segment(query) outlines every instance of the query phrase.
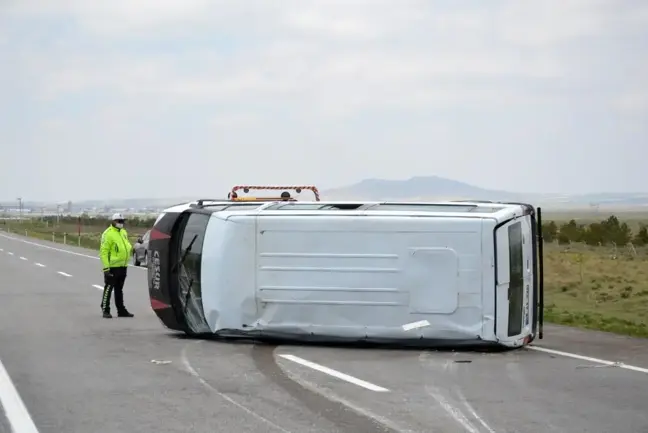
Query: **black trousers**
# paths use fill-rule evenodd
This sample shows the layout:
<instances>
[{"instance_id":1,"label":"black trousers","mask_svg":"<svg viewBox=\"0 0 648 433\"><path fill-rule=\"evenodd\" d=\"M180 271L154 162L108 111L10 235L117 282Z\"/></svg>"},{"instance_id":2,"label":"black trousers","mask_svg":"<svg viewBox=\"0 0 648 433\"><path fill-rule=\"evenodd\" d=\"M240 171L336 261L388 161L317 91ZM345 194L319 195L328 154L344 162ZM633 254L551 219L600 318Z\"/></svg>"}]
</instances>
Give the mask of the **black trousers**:
<instances>
[{"instance_id":1,"label":"black trousers","mask_svg":"<svg viewBox=\"0 0 648 433\"><path fill-rule=\"evenodd\" d=\"M123 289L127 275L127 267L116 267L110 269L109 275L104 274L104 289L101 307L104 312L110 312L111 297L114 290L115 296L115 306L118 313L126 310L123 299Z\"/></svg>"}]
</instances>

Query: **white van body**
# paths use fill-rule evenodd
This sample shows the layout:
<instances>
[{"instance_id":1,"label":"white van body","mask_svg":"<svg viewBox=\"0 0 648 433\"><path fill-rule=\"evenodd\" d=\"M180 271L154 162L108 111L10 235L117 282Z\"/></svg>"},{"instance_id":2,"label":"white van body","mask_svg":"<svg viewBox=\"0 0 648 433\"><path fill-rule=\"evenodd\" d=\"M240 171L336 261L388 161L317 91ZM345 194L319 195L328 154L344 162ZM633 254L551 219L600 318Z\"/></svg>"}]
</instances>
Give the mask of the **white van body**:
<instances>
[{"instance_id":1,"label":"white van body","mask_svg":"<svg viewBox=\"0 0 648 433\"><path fill-rule=\"evenodd\" d=\"M224 335L249 334L322 340L411 341L438 343L473 343L488 342L516 348L533 340L535 331L534 296L536 271L534 221L528 205L493 203L365 203L356 210L320 209L326 202L310 203L315 210L307 210L309 203L280 203L272 202L230 211L213 212L209 218L202 242L200 296L192 301L199 303L210 332ZM519 277L511 277L511 256L514 260ZM412 328L408 324L421 321L425 325Z\"/></svg>"}]
</instances>

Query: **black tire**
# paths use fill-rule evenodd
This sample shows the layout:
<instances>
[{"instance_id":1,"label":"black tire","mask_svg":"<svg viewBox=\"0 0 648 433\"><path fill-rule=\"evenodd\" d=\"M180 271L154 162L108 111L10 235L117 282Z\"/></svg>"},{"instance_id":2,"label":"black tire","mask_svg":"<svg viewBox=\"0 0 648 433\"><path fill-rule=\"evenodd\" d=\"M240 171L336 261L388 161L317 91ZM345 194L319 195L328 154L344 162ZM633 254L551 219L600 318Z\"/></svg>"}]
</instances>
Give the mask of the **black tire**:
<instances>
[{"instance_id":1,"label":"black tire","mask_svg":"<svg viewBox=\"0 0 648 433\"><path fill-rule=\"evenodd\" d=\"M137 256L135 253L133 256L133 262L134 266L140 266L140 262L137 260Z\"/></svg>"}]
</instances>

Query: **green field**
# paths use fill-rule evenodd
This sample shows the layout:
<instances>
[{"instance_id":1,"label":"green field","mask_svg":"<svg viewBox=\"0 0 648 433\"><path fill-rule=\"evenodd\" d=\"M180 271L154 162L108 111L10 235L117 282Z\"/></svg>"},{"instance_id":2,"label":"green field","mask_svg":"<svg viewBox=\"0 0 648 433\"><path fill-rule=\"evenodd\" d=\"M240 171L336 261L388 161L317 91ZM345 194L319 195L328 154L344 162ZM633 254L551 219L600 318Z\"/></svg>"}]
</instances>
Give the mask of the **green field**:
<instances>
[{"instance_id":1,"label":"green field","mask_svg":"<svg viewBox=\"0 0 648 433\"><path fill-rule=\"evenodd\" d=\"M570 240L559 243L557 238L551 242L545 242L545 321L642 337L648 337L648 244L643 244L637 236L642 226L648 223L648 214L636 212L617 213L618 225L612 228L600 223L611 215L601 213L545 212L543 227L554 221L559 227L573 219L580 228L578 232L570 231ZM7 221L4 226L12 232L50 241L63 242L65 237L66 243L98 250L101 233L109 222L100 220L83 220L81 226L81 237L77 237L78 225L76 220L68 218L57 224L55 220L43 221L39 220ZM588 232L588 224L598 225L599 229L606 226L602 242L588 242L596 245L588 245L579 238L585 239ZM133 242L149 228L152 220L127 223L130 238ZM618 242L606 241L605 235Z\"/></svg>"},{"instance_id":2,"label":"green field","mask_svg":"<svg viewBox=\"0 0 648 433\"><path fill-rule=\"evenodd\" d=\"M26 219L21 222L15 221L7 221L4 225L8 231L30 237L94 249L98 251L102 232L108 227L108 222L96 224L81 224L80 236L79 233L79 225L74 222L63 221L59 225L53 222L34 219ZM134 243L138 237L144 234L148 228L145 227L126 227L130 240ZM0 222L0 227L4 226Z\"/></svg>"}]
</instances>

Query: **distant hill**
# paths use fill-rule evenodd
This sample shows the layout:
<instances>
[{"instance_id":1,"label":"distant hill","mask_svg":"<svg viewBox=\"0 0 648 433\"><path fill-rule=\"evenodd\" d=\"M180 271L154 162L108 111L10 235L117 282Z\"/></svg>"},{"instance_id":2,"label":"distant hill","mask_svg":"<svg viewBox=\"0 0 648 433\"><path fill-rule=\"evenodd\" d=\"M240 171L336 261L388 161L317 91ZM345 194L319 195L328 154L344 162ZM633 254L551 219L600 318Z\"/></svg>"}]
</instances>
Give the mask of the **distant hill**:
<instances>
[{"instance_id":1,"label":"distant hill","mask_svg":"<svg viewBox=\"0 0 648 433\"><path fill-rule=\"evenodd\" d=\"M497 190L489 190L462 182L436 176L418 176L405 180L367 179L352 185L323 191L322 196L328 199L349 200L357 199L374 200L483 200L528 202L534 204L556 209L567 208L592 208L597 206L601 208L625 208L629 209L648 208L648 193L601 193L573 195L545 193L541 194L512 192Z\"/></svg>"},{"instance_id":2,"label":"distant hill","mask_svg":"<svg viewBox=\"0 0 648 433\"><path fill-rule=\"evenodd\" d=\"M436 176L418 176L403 180L366 179L352 185L321 191L322 200L392 200L396 201L409 200L482 200L526 202L555 210L585 209L614 210L648 210L648 193L599 193L574 195L546 193L542 194L524 193L486 189L458 181ZM99 199L73 202L74 209L102 208L107 206L113 209L162 209L172 205L197 199L195 196L160 199L148 198L130 199ZM25 202L24 206L38 208L45 206L56 209L56 203L41 203ZM4 203L0 202L0 207L17 207L17 202L8 200ZM313 197L309 194L304 199L309 200Z\"/></svg>"},{"instance_id":3,"label":"distant hill","mask_svg":"<svg viewBox=\"0 0 648 433\"><path fill-rule=\"evenodd\" d=\"M424 177L418 176L405 180L367 179L352 185L325 191L321 194L326 198L339 199L393 200L414 199L465 199L488 200L510 200L520 195L508 192L485 189L465 183L435 176Z\"/></svg>"}]
</instances>

